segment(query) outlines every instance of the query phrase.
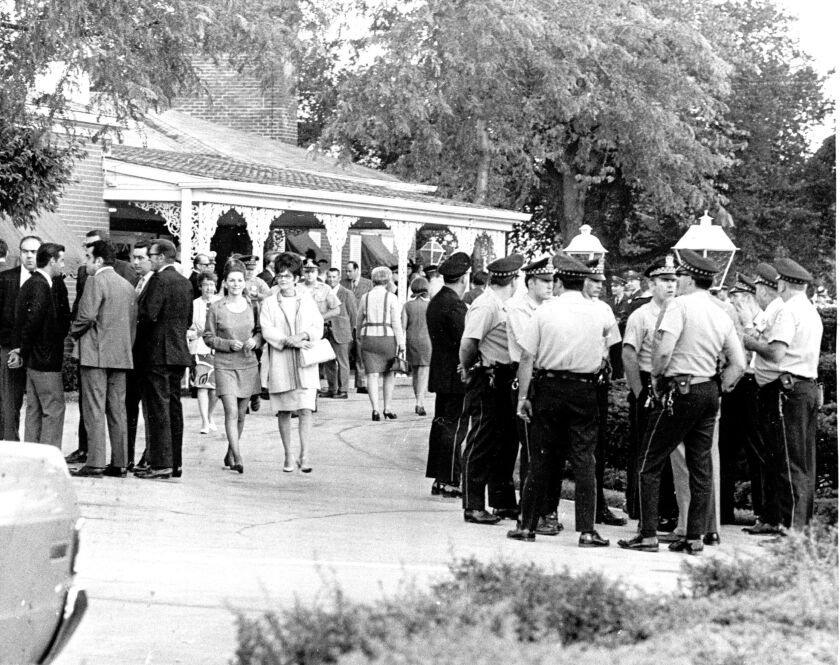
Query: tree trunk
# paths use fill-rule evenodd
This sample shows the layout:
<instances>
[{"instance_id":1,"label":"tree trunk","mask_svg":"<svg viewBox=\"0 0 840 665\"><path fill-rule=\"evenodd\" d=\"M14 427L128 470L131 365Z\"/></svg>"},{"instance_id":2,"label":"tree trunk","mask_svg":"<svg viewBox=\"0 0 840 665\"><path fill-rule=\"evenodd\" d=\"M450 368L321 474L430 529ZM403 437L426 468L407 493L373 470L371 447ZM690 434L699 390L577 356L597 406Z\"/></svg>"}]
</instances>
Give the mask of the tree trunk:
<instances>
[{"instance_id":1,"label":"tree trunk","mask_svg":"<svg viewBox=\"0 0 840 665\"><path fill-rule=\"evenodd\" d=\"M479 157L478 162L475 194L474 203L485 203L489 184L489 173L491 165L492 153L492 144L487 129L486 122L483 118L479 118L476 122L477 141Z\"/></svg>"},{"instance_id":2,"label":"tree trunk","mask_svg":"<svg viewBox=\"0 0 840 665\"><path fill-rule=\"evenodd\" d=\"M584 222L584 213L587 190L586 186L577 181L574 174L564 169L562 173L563 207L563 216L561 228L565 245L569 243L573 237L577 235Z\"/></svg>"}]
</instances>

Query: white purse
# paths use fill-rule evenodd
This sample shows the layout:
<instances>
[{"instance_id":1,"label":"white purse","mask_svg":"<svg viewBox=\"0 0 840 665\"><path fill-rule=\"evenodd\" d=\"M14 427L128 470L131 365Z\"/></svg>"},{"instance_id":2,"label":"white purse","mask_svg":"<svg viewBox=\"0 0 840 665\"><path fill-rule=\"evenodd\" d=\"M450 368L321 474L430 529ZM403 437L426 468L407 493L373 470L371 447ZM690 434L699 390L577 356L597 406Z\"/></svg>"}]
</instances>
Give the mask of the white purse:
<instances>
[{"instance_id":1,"label":"white purse","mask_svg":"<svg viewBox=\"0 0 840 665\"><path fill-rule=\"evenodd\" d=\"M313 343L312 347L308 349L303 348L299 349L299 363L301 367L306 367L319 364L333 360L335 360L336 356L330 343L327 339L322 338Z\"/></svg>"}]
</instances>

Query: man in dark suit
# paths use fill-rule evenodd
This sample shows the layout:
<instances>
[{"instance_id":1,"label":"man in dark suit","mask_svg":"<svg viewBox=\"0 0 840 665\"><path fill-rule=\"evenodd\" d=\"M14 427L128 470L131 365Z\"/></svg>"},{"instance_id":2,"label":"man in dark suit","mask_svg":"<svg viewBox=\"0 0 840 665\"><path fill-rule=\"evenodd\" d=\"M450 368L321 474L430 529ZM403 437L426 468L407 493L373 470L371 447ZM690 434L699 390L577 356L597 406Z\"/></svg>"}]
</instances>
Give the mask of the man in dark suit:
<instances>
[{"instance_id":1,"label":"man in dark suit","mask_svg":"<svg viewBox=\"0 0 840 665\"><path fill-rule=\"evenodd\" d=\"M194 259L193 268L189 278L193 293L193 299L200 297L201 293L200 284L200 279L203 274L211 271L212 267L211 260L209 256L205 254L197 254Z\"/></svg>"},{"instance_id":2,"label":"man in dark suit","mask_svg":"<svg viewBox=\"0 0 840 665\"><path fill-rule=\"evenodd\" d=\"M10 367L9 362L10 351L16 346L14 337L16 326L16 301L21 287L30 277L31 272L36 269L37 252L41 244L41 239L36 236L25 236L19 243L21 265L0 273L0 434L4 440L19 440L20 415L26 384L26 373L22 366Z\"/></svg>"},{"instance_id":3,"label":"man in dark suit","mask_svg":"<svg viewBox=\"0 0 840 665\"><path fill-rule=\"evenodd\" d=\"M27 404L24 435L24 441L49 444L61 449L65 411L64 389L62 375L64 341L70 322L70 309L67 290L62 279L65 247L54 243L44 243L39 247L36 258L37 268L21 288L17 300L16 313L15 349L11 353L10 364L26 367L26 400Z\"/></svg>"},{"instance_id":4,"label":"man in dark suit","mask_svg":"<svg viewBox=\"0 0 840 665\"><path fill-rule=\"evenodd\" d=\"M187 329L192 323L192 290L189 280L180 275L175 268L176 248L169 240L159 239L152 243L149 254L154 274L139 301L137 336L137 354L144 375L142 393L145 411L150 415L149 430L149 468L135 470L136 477L146 479L165 479L171 477L181 477L182 465L183 416L181 402L181 382L185 368L192 364L187 342Z\"/></svg>"},{"instance_id":5,"label":"man in dark suit","mask_svg":"<svg viewBox=\"0 0 840 665\"><path fill-rule=\"evenodd\" d=\"M264 258L264 270L256 276L265 282L270 288L273 284L275 275L274 270L274 260L280 253L276 251L270 251L265 253Z\"/></svg>"},{"instance_id":6,"label":"man in dark suit","mask_svg":"<svg viewBox=\"0 0 840 665\"><path fill-rule=\"evenodd\" d=\"M87 433L84 423L84 415L80 408L78 430L79 448L65 458L69 464L83 463L87 461L88 446ZM76 286L76 293L71 313L72 320L76 318L88 275L87 267L84 263L78 268ZM137 281L136 273L130 263L117 259L114 264L114 269L117 274L126 280L133 286ZM101 240L109 240L104 232L97 230L91 230L86 233L84 243L86 249L94 243ZM81 385L81 374L79 369L78 379L79 391L79 402L81 405L83 389Z\"/></svg>"},{"instance_id":7,"label":"man in dark suit","mask_svg":"<svg viewBox=\"0 0 840 665\"><path fill-rule=\"evenodd\" d=\"M460 346L467 309L462 299L468 284L471 259L465 252L456 252L441 264L438 270L443 277L444 284L430 302L426 314L427 325L432 346L429 377L429 391L435 393L435 411L429 437L429 452L427 462L426 477L435 479L430 493L448 498L457 498L461 496L460 484L461 468L461 446L467 433L469 417L464 406L465 388L458 371Z\"/></svg>"},{"instance_id":8,"label":"man in dark suit","mask_svg":"<svg viewBox=\"0 0 840 665\"><path fill-rule=\"evenodd\" d=\"M328 391L319 396L341 399L348 399L347 391L349 382L349 347L353 337L353 324L356 320L357 310L357 305L355 297L352 292L339 284L340 272L339 268L330 268L327 273L326 284L333 292L340 303L339 314L325 321L325 335L329 341L336 355L335 360L325 363L325 372L328 384Z\"/></svg>"},{"instance_id":9,"label":"man in dark suit","mask_svg":"<svg viewBox=\"0 0 840 665\"><path fill-rule=\"evenodd\" d=\"M345 276L342 282L342 286L352 292L355 298L357 303L361 302L361 297L373 288L373 284L369 279L362 277L359 265L354 261L348 261L345 271ZM367 394L365 373L361 355L358 345L356 332L354 328L353 340L350 351L351 355L354 359L355 370L355 381L356 393ZM355 322L354 318L351 323Z\"/></svg>"},{"instance_id":10,"label":"man in dark suit","mask_svg":"<svg viewBox=\"0 0 840 665\"><path fill-rule=\"evenodd\" d=\"M84 413L89 445L88 463L72 475L96 477L107 476L126 477L126 371L132 369L132 345L135 332L136 304L134 288L113 269L117 249L109 241L98 241L87 247L87 267L90 278L70 333L73 338L79 340L79 360L83 387L81 408ZM111 464L106 468L106 449L105 426L106 419L111 446Z\"/></svg>"}]
</instances>

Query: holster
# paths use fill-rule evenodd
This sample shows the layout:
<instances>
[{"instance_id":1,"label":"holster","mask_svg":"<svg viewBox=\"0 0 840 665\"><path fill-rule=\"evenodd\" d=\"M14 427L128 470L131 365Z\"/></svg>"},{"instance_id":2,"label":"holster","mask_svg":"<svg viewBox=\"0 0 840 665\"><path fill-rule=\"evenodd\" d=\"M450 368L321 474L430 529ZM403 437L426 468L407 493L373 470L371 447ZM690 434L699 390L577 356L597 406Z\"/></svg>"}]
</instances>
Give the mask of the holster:
<instances>
[{"instance_id":1,"label":"holster","mask_svg":"<svg viewBox=\"0 0 840 665\"><path fill-rule=\"evenodd\" d=\"M691 389L691 383L692 375L685 374L683 375L678 375L669 378L675 389L682 395L686 395L690 393Z\"/></svg>"}]
</instances>

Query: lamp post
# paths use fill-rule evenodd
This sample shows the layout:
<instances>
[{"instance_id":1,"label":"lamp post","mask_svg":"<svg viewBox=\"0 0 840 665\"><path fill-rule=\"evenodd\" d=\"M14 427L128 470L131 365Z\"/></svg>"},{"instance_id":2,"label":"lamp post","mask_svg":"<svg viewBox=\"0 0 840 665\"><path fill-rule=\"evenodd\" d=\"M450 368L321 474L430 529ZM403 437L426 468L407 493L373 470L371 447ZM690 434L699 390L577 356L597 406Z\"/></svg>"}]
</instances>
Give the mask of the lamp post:
<instances>
[{"instance_id":1,"label":"lamp post","mask_svg":"<svg viewBox=\"0 0 840 665\"><path fill-rule=\"evenodd\" d=\"M585 224L580 227L580 233L574 237L564 251L568 254L584 262L597 258L601 267L603 267L606 253L609 253L596 236L592 235L592 226Z\"/></svg>"},{"instance_id":2,"label":"lamp post","mask_svg":"<svg viewBox=\"0 0 840 665\"><path fill-rule=\"evenodd\" d=\"M725 281L735 255L738 249L727 235L721 226L713 224L712 218L708 215L708 211L704 211L697 224L691 225L686 232L673 247L678 256L681 249L690 249L698 252L724 270L716 286L722 285Z\"/></svg>"},{"instance_id":3,"label":"lamp post","mask_svg":"<svg viewBox=\"0 0 840 665\"><path fill-rule=\"evenodd\" d=\"M436 239L432 238L427 241L418 251L420 256L423 261L424 266L437 265L442 261L446 253L444 248Z\"/></svg>"}]
</instances>

